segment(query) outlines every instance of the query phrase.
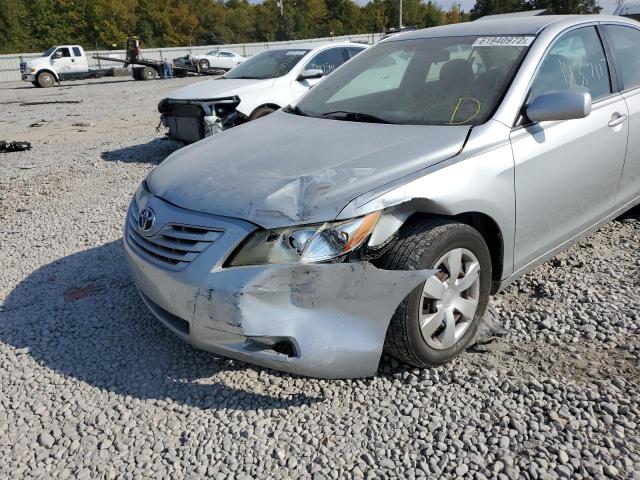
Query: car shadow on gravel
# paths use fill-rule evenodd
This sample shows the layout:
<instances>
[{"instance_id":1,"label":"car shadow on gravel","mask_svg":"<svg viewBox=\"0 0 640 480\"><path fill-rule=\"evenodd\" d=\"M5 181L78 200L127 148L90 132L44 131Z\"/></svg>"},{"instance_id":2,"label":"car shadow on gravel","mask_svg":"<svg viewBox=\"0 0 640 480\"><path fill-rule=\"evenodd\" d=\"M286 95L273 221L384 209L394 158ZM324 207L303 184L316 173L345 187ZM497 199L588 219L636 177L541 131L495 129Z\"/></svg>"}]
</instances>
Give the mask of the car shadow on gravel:
<instances>
[{"instance_id":1,"label":"car shadow on gravel","mask_svg":"<svg viewBox=\"0 0 640 480\"><path fill-rule=\"evenodd\" d=\"M164 137L162 138L157 138L147 143L130 146L115 150L101 152L101 158L106 161L114 161L128 163L142 163L159 164L168 156L185 145L179 142Z\"/></svg>"},{"instance_id":2,"label":"car shadow on gravel","mask_svg":"<svg viewBox=\"0 0 640 480\"><path fill-rule=\"evenodd\" d=\"M324 398L304 393L287 381L287 376L240 362L222 358L196 349L181 341L157 322L142 303L128 275L121 240L73 254L39 268L18 284L0 307L0 341L14 347L17 355L31 355L37 363L62 375L82 381L95 388L141 399L169 400L203 409L260 410L312 404ZM270 382L257 381L258 375L270 374Z\"/></svg>"}]
</instances>

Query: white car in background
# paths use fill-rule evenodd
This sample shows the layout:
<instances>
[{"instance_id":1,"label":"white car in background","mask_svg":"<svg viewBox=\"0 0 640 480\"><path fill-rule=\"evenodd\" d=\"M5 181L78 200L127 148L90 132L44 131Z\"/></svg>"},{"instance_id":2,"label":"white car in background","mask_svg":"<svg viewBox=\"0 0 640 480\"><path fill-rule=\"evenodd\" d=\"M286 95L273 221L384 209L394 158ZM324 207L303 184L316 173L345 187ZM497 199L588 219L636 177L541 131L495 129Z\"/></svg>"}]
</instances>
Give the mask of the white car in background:
<instances>
[{"instance_id":1,"label":"white car in background","mask_svg":"<svg viewBox=\"0 0 640 480\"><path fill-rule=\"evenodd\" d=\"M190 85L171 92L158 106L162 123L168 130L168 137L188 143L195 142L203 138L268 114L295 101L328 74L365 49L366 45L346 42L342 43L331 43L294 45L264 51L254 55L221 77Z\"/></svg>"},{"instance_id":2,"label":"white car in background","mask_svg":"<svg viewBox=\"0 0 640 480\"><path fill-rule=\"evenodd\" d=\"M202 70L206 70L211 68L216 69L230 70L241 63L246 60L246 58L234 52L223 50L211 51L205 54L195 55L190 55L191 62L194 66L198 66Z\"/></svg>"}]
</instances>

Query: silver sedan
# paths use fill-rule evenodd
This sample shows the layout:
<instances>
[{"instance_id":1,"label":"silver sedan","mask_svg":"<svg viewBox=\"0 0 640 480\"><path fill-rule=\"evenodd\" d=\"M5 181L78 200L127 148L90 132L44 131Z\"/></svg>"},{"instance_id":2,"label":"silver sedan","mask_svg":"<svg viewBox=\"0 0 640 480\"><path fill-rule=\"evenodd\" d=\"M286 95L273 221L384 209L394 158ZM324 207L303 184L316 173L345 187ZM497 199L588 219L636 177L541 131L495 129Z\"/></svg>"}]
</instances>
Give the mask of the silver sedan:
<instances>
[{"instance_id":1,"label":"silver sedan","mask_svg":"<svg viewBox=\"0 0 640 480\"><path fill-rule=\"evenodd\" d=\"M441 365L465 350L475 336L491 296L553 254L640 202L640 24L615 16L541 16L486 20L403 33L383 41L346 63L292 106L174 153L148 176L134 196L126 221L125 242L131 273L146 305L167 328L198 347L277 369L320 377L355 377L375 374L383 350L416 367Z\"/></svg>"}]
</instances>

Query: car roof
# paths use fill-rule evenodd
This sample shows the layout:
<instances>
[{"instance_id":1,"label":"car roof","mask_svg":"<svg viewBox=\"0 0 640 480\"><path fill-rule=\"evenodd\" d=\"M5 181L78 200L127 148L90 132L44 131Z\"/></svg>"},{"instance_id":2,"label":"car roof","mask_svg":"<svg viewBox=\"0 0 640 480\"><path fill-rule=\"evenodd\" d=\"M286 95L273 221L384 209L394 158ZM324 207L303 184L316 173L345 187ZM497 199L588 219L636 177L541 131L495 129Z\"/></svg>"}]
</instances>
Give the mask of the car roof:
<instances>
[{"instance_id":1,"label":"car roof","mask_svg":"<svg viewBox=\"0 0 640 480\"><path fill-rule=\"evenodd\" d=\"M369 45L359 43L349 42L323 42L321 43L305 43L277 46L269 48L269 50L315 50L332 46L337 47L360 47L365 48Z\"/></svg>"},{"instance_id":2,"label":"car roof","mask_svg":"<svg viewBox=\"0 0 640 480\"><path fill-rule=\"evenodd\" d=\"M509 17L485 18L480 21L475 21L428 28L399 34L382 41L388 42L412 39L432 38L454 36L511 35L536 35L551 24L559 24L566 27L586 23L600 21L608 21L625 22L637 26L637 22L628 20L618 16L606 15L551 15L523 16L514 15Z\"/></svg>"}]
</instances>

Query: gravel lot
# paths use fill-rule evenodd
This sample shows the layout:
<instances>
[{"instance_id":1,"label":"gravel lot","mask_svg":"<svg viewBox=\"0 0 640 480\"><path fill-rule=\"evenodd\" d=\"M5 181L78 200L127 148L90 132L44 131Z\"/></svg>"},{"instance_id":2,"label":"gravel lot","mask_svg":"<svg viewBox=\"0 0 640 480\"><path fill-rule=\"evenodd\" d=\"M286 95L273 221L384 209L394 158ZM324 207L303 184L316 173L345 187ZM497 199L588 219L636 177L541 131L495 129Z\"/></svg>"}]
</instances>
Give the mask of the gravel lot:
<instances>
[{"instance_id":1,"label":"gravel lot","mask_svg":"<svg viewBox=\"0 0 640 480\"><path fill-rule=\"evenodd\" d=\"M203 478L363 478L385 477L502 478L640 478L640 214L636 211L626 215L539 268L493 299L488 327L475 347L448 366L428 370L411 369L384 358L376 378L348 381L328 381L300 378L213 356L182 343L154 320L140 301L126 271L121 241L123 219L131 196L141 179L179 145L162 139L154 130L158 120L155 106L164 93L197 79L139 82L119 80L70 83L46 91L18 83L0 84L0 139L33 141L33 151L0 155L0 478ZM21 105L25 102L83 100L77 104Z\"/></svg>"}]
</instances>

